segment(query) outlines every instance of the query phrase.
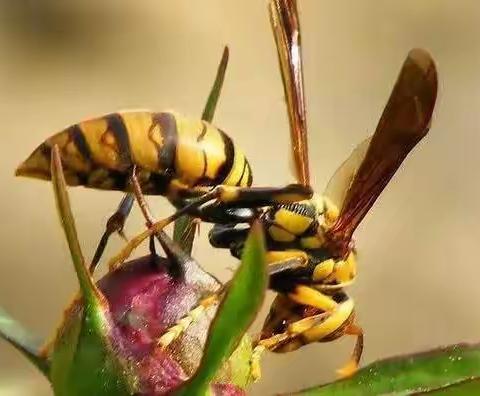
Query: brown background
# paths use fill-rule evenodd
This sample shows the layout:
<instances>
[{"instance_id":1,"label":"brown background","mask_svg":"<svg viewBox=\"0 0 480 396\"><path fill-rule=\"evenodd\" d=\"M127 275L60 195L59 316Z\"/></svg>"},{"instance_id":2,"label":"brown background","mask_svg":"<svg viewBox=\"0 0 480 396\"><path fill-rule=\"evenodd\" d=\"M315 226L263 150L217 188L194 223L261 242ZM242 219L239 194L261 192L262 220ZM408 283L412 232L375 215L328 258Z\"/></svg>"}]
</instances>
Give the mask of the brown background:
<instances>
[{"instance_id":1,"label":"brown background","mask_svg":"<svg viewBox=\"0 0 480 396\"><path fill-rule=\"evenodd\" d=\"M264 0L166 1L52 1L0 1L0 139L1 228L0 304L43 337L51 333L77 285L55 212L50 184L12 177L14 168L42 139L65 126L91 116L126 108L175 109L191 116L199 116L224 44L231 45L231 62L216 120L248 154L258 185L281 185L292 180L288 168L288 127L276 57ZM321 192L329 176L357 143L373 131L405 55L414 45L429 49L438 63L440 91L432 132L407 160L356 234L360 257L359 278L351 293L357 301L359 318L366 332L365 364L386 356L479 338L480 322L476 307L480 261L478 257L480 183L477 170L480 164L479 112L480 102L480 8L476 0L333 1L305 0L300 2L303 35L311 162L314 186ZM260 395L286 391L332 379L334 370L347 358L354 340L346 338L334 343L312 345L289 355L266 356L262 381L251 392ZM107 215L113 210L121 195L77 188L70 191L84 252L91 256ZM0 395L49 395L48 384L10 346L0 343ZM212 250L205 239L209 227L204 225L194 254L203 265L225 280L236 263L226 253ZM158 216L171 212L163 197L149 200ZM137 210L126 228L131 236L143 226ZM110 253L122 246L117 237Z\"/></svg>"}]
</instances>

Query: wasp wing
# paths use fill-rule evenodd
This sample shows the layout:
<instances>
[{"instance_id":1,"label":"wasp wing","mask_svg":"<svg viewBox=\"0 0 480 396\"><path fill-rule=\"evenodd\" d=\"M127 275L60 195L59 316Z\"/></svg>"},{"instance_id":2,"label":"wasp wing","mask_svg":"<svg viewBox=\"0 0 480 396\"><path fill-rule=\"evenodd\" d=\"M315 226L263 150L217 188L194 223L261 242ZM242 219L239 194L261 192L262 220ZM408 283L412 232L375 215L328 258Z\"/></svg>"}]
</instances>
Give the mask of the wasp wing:
<instances>
[{"instance_id":1,"label":"wasp wing","mask_svg":"<svg viewBox=\"0 0 480 396\"><path fill-rule=\"evenodd\" d=\"M281 71L289 118L293 157L295 168L295 175L298 182L304 185L310 185L307 133L303 80L300 28L296 0L271 0L269 4L270 19L277 49L279 63Z\"/></svg>"},{"instance_id":2,"label":"wasp wing","mask_svg":"<svg viewBox=\"0 0 480 396\"><path fill-rule=\"evenodd\" d=\"M330 200L335 205L338 210L341 210L345 201L346 195L364 159L371 141L371 136L359 144L350 155L335 172L329 181L323 195Z\"/></svg>"},{"instance_id":3,"label":"wasp wing","mask_svg":"<svg viewBox=\"0 0 480 396\"><path fill-rule=\"evenodd\" d=\"M339 246L341 255L345 253L344 249L348 245L354 231L408 154L427 133L429 129L437 93L437 74L434 61L426 51L414 48L407 56L375 132L371 139L367 150L361 145L353 154L354 158L346 161L354 170L350 174L351 181L342 203L340 213L337 220L329 231L330 240L335 241ZM356 172L354 164L359 162L363 150L366 152ZM338 181L331 181L331 191ZM337 192L342 190L336 186Z\"/></svg>"}]
</instances>

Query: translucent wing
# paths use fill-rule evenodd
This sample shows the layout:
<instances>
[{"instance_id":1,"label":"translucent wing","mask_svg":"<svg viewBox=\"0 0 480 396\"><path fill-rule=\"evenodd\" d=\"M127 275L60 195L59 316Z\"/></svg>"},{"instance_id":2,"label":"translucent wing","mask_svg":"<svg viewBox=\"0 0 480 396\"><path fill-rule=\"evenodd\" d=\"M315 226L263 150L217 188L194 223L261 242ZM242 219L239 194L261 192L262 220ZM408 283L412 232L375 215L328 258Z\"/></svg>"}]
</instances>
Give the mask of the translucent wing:
<instances>
[{"instance_id":1,"label":"translucent wing","mask_svg":"<svg viewBox=\"0 0 480 396\"><path fill-rule=\"evenodd\" d=\"M292 151L295 168L295 175L298 182L304 185L310 185L307 133L303 83L300 28L297 9L295 0L270 0L269 7L271 24L275 39L287 105L290 127L292 146Z\"/></svg>"},{"instance_id":2,"label":"translucent wing","mask_svg":"<svg viewBox=\"0 0 480 396\"><path fill-rule=\"evenodd\" d=\"M426 50L414 49L408 54L378 125L357 171L350 172L351 182L342 202L339 217L328 233L329 238L340 256L344 254L354 231L413 147L426 135L429 129L437 93L437 74L434 62ZM361 152L365 149L361 147L353 152L354 157L361 157ZM353 158L346 162L359 163L358 159ZM336 181L330 183L332 191Z\"/></svg>"},{"instance_id":3,"label":"translucent wing","mask_svg":"<svg viewBox=\"0 0 480 396\"><path fill-rule=\"evenodd\" d=\"M359 144L350 155L335 172L329 181L323 195L329 199L339 210L341 210L345 201L346 194L351 186L355 176L363 161L371 141L371 136Z\"/></svg>"}]
</instances>

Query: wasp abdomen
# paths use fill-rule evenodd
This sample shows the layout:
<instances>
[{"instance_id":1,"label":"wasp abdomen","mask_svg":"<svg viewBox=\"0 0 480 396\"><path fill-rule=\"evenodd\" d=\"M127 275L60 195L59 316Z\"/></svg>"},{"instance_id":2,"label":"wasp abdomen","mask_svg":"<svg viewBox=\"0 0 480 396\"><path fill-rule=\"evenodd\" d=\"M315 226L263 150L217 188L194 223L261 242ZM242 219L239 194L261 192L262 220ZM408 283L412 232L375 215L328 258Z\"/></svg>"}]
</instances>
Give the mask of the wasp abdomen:
<instances>
[{"instance_id":1,"label":"wasp abdomen","mask_svg":"<svg viewBox=\"0 0 480 396\"><path fill-rule=\"evenodd\" d=\"M209 123L199 120L190 120L172 112L127 111L110 114L78 123L49 138L33 152L30 156L17 170L17 175L46 179L50 179L50 151L54 144L59 145L66 178L68 184L111 190L127 190L132 169L136 166L140 181L145 194L167 194L170 185L174 180L186 188L222 184L242 186L249 186L252 182L252 176L249 164L242 152L236 148L231 139L223 132Z\"/></svg>"}]
</instances>

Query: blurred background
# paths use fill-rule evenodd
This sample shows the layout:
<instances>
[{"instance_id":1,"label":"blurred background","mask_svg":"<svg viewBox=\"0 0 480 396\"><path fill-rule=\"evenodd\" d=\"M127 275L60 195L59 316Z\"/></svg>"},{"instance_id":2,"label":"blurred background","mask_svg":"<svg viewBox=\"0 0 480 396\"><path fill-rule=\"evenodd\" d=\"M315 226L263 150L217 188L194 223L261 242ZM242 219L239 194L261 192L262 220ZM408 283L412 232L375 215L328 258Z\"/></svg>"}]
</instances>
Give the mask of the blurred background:
<instances>
[{"instance_id":1,"label":"blurred background","mask_svg":"<svg viewBox=\"0 0 480 396\"><path fill-rule=\"evenodd\" d=\"M0 247L2 254L0 269L0 305L44 338L51 335L76 288L74 273L56 215L51 186L45 182L13 178L14 169L44 138L68 125L93 116L128 108L172 109L199 118L225 43L231 47L230 63L215 123L228 132L249 156L257 185L282 185L292 180L289 170L289 142L288 125L275 49L267 16L266 1L250 0L237 1L211 0L207 2L165 0L123 1L1 0L0 5L0 186ZM476 0L394 1L300 0L311 164L314 186L320 193L333 172L358 142L373 132L405 56L412 47L428 48L438 64L440 91L432 131L408 158L356 233L359 261L359 280L349 291L356 301L359 320L367 333L363 365L382 358L461 341L479 340L480 318L472 308L480 297L478 249L480 201L479 159L480 57L480 6ZM355 340L347 337L333 343L311 345L287 355L266 355L262 381L252 388L252 395L265 395L294 390L335 378L334 370L347 360ZM84 253L91 257L108 216L115 208L122 194L75 188L70 191ZM11 347L0 341L0 395L51 395L47 382ZM226 281L237 263L225 252L210 248L206 239L209 226L203 225L193 254L202 265ZM157 216L164 216L173 210L162 197L149 200ZM134 211L125 230L131 237L143 227L139 211ZM115 237L107 253L114 254L123 243ZM272 295L251 332L258 332ZM136 254L146 253L145 245Z\"/></svg>"}]
</instances>

